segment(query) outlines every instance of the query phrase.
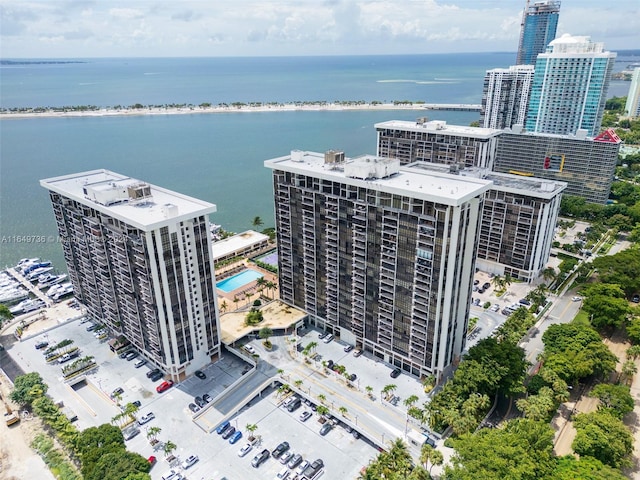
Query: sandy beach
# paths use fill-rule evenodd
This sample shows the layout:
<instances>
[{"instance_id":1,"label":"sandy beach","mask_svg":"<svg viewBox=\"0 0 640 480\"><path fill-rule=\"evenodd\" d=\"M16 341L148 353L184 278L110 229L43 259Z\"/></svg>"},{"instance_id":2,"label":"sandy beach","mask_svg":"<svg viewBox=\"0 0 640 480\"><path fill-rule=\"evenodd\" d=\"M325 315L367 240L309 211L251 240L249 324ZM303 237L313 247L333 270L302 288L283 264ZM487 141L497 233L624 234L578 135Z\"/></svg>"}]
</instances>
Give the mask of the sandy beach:
<instances>
[{"instance_id":1,"label":"sandy beach","mask_svg":"<svg viewBox=\"0 0 640 480\"><path fill-rule=\"evenodd\" d=\"M480 105L408 103L325 103L321 104L311 103L289 103L287 104L273 104L251 105L202 106L168 107L147 106L140 108L108 108L93 110L76 110L70 107L67 111L61 108L32 111L0 112L0 119L7 119L67 117L131 116L142 115L170 115L220 113L251 113L305 111L338 111L361 110L474 110L480 110Z\"/></svg>"}]
</instances>

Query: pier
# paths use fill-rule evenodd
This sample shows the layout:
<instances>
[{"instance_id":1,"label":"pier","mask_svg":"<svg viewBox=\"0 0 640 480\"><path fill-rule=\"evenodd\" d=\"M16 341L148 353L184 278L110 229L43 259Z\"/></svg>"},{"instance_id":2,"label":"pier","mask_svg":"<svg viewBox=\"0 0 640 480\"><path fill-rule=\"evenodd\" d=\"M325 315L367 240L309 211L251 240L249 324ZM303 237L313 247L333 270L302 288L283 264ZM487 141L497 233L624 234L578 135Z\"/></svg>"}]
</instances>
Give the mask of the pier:
<instances>
[{"instance_id":1,"label":"pier","mask_svg":"<svg viewBox=\"0 0 640 480\"><path fill-rule=\"evenodd\" d=\"M481 104L423 104L423 107L428 110L436 110L459 111L481 111Z\"/></svg>"},{"instance_id":2,"label":"pier","mask_svg":"<svg viewBox=\"0 0 640 480\"><path fill-rule=\"evenodd\" d=\"M54 302L44 294L41 290L37 288L28 280L20 273L14 268L7 268L6 271L23 286L28 289L29 292L33 294L39 299L45 302L46 307L50 307Z\"/></svg>"}]
</instances>

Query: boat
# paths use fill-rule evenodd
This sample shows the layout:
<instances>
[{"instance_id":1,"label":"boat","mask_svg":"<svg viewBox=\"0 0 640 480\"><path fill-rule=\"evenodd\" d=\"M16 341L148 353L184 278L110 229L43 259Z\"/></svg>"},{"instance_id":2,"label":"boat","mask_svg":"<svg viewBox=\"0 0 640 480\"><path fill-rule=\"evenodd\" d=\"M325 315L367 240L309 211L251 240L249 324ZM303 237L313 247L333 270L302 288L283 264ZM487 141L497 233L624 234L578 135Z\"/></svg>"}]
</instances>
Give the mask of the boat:
<instances>
[{"instance_id":1,"label":"boat","mask_svg":"<svg viewBox=\"0 0 640 480\"><path fill-rule=\"evenodd\" d=\"M28 265L36 263L40 261L40 258L23 258L16 264L15 268L17 269L21 269L27 266Z\"/></svg>"},{"instance_id":2,"label":"boat","mask_svg":"<svg viewBox=\"0 0 640 480\"><path fill-rule=\"evenodd\" d=\"M51 265L51 261L40 261L42 262L37 262L29 265L26 267L22 269L22 272L25 276L29 274L37 269L45 267L50 267Z\"/></svg>"},{"instance_id":3,"label":"boat","mask_svg":"<svg viewBox=\"0 0 640 480\"><path fill-rule=\"evenodd\" d=\"M52 297L55 302L59 301L64 297L73 293L73 285L69 284L67 284L69 285L56 291L54 295Z\"/></svg>"},{"instance_id":4,"label":"boat","mask_svg":"<svg viewBox=\"0 0 640 480\"><path fill-rule=\"evenodd\" d=\"M10 304L20 300L22 300L28 297L29 292L23 289L15 288L11 290L3 291L0 295L0 303L5 304Z\"/></svg>"},{"instance_id":5,"label":"boat","mask_svg":"<svg viewBox=\"0 0 640 480\"><path fill-rule=\"evenodd\" d=\"M27 275L27 279L30 281L35 281L41 275L49 272L53 270L53 267L49 266L45 266L47 267L40 267L33 270L29 273Z\"/></svg>"},{"instance_id":6,"label":"boat","mask_svg":"<svg viewBox=\"0 0 640 480\"><path fill-rule=\"evenodd\" d=\"M10 312L15 315L15 314L26 313L39 309L45 306L44 302L38 299L26 299L10 309Z\"/></svg>"},{"instance_id":7,"label":"boat","mask_svg":"<svg viewBox=\"0 0 640 480\"><path fill-rule=\"evenodd\" d=\"M40 280L39 283L40 288L46 288L51 287L64 281L68 276L67 274L62 274L58 275L51 275L49 279L44 281Z\"/></svg>"}]
</instances>

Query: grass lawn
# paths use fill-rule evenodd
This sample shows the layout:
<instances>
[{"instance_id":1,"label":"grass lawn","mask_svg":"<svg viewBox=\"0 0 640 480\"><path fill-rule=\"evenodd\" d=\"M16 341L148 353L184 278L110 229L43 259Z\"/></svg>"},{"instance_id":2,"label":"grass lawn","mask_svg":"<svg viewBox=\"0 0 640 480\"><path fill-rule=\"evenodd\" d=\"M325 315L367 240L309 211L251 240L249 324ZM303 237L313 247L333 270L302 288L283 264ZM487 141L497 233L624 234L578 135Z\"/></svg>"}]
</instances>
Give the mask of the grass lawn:
<instances>
[{"instance_id":1,"label":"grass lawn","mask_svg":"<svg viewBox=\"0 0 640 480\"><path fill-rule=\"evenodd\" d=\"M581 309L577 314L573 320L572 323L574 323L580 325L590 325L589 315L584 311Z\"/></svg>"}]
</instances>

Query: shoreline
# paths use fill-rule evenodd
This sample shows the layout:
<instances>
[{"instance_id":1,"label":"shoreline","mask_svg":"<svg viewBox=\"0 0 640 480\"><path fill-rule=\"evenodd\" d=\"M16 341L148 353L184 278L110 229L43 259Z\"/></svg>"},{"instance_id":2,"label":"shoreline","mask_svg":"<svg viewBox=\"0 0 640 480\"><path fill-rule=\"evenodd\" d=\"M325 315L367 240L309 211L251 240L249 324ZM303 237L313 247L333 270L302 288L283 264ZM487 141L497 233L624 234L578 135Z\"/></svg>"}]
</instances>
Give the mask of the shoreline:
<instances>
[{"instance_id":1,"label":"shoreline","mask_svg":"<svg viewBox=\"0 0 640 480\"><path fill-rule=\"evenodd\" d=\"M479 111L479 105L467 104L437 104L415 103L363 103L343 104L339 103L305 104L288 103L275 105L271 104L252 105L198 106L193 105L185 106L171 106L167 107L145 106L141 108L104 108L92 110L76 110L60 111L60 109L49 109L42 111L34 111L0 112L0 119L49 118L123 116L162 115L206 114L225 113L255 113L305 111L345 111L368 110L402 110L429 111L438 110Z\"/></svg>"}]
</instances>

